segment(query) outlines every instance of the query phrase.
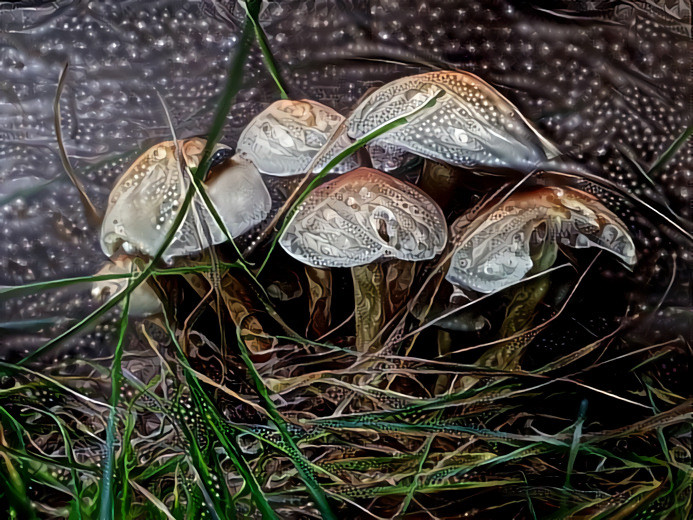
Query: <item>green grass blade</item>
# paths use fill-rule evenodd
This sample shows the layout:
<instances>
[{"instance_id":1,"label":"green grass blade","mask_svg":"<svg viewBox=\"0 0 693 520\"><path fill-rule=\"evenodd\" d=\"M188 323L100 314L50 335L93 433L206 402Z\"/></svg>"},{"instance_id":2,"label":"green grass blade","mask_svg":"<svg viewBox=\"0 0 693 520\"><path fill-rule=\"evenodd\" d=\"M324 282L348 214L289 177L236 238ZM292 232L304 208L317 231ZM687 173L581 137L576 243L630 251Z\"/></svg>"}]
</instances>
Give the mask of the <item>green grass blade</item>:
<instances>
[{"instance_id":1,"label":"green grass blade","mask_svg":"<svg viewBox=\"0 0 693 520\"><path fill-rule=\"evenodd\" d=\"M693 134L693 126L688 126L672 143L669 147L655 162L651 167L648 173L651 176L660 170L675 156L678 151Z\"/></svg>"},{"instance_id":2,"label":"green grass blade","mask_svg":"<svg viewBox=\"0 0 693 520\"><path fill-rule=\"evenodd\" d=\"M582 433L582 429L586 416L588 402L585 398L581 403L577 420L575 424L571 445L570 444L569 458L566 471L566 476L564 486L565 490L568 491L572 489L570 481L577 455L579 451L580 444L580 440Z\"/></svg>"},{"instance_id":3,"label":"green grass blade","mask_svg":"<svg viewBox=\"0 0 693 520\"><path fill-rule=\"evenodd\" d=\"M264 519L274 520L278 518L267 501L265 495L242 453L232 440L228 438L222 426L223 422L222 417L203 389L193 370L190 366L166 316L164 322L170 337L177 350L179 361L185 372L186 379L193 395L204 408L206 413L201 414L213 431L227 454L232 461L247 485L256 504L260 510Z\"/></svg>"},{"instance_id":4,"label":"green grass blade","mask_svg":"<svg viewBox=\"0 0 693 520\"><path fill-rule=\"evenodd\" d=\"M103 474L101 482L100 499L100 520L110 520L114 518L115 507L114 484L115 450L117 419L117 407L119 400L122 375L122 368L121 363L128 322L129 295L125 297L119 330L119 335L113 359L111 370L111 393L110 402L111 408L108 419L106 434L106 455L103 465Z\"/></svg>"},{"instance_id":5,"label":"green grass blade","mask_svg":"<svg viewBox=\"0 0 693 520\"><path fill-rule=\"evenodd\" d=\"M248 369L256 389L263 400L268 414L278 429L292 456L292 460L308 491L312 497L325 520L336 520L336 516L332 511L324 492L311 473L307 470L308 464L288 430L286 423L269 396L268 390L249 356L247 348L241 337L241 331L237 328L237 339L240 350L240 355Z\"/></svg>"},{"instance_id":6,"label":"green grass blade","mask_svg":"<svg viewBox=\"0 0 693 520\"><path fill-rule=\"evenodd\" d=\"M243 70L254 36L253 21L246 16L244 27L232 64L228 71L226 82L219 101L202 156L194 175L199 180L204 180L210 166L213 149L220 137L233 101L242 84ZM259 0L247 1L249 9L259 10Z\"/></svg>"},{"instance_id":7,"label":"green grass blade","mask_svg":"<svg viewBox=\"0 0 693 520\"><path fill-rule=\"evenodd\" d=\"M259 9L261 2L257 0L246 1L245 7L247 15L253 25L256 41L263 55L265 64L279 91L282 99L288 99L288 95L275 61L270 49L268 41L264 32L259 22Z\"/></svg>"}]
</instances>

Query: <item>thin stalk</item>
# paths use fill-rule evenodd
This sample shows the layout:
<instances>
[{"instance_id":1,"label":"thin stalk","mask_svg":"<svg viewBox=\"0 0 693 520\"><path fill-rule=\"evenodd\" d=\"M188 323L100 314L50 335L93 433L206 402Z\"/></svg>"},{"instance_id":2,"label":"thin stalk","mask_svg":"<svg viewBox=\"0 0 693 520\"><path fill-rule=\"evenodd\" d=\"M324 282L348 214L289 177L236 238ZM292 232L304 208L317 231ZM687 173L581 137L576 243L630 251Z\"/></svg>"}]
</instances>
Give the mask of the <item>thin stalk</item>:
<instances>
[{"instance_id":1,"label":"thin stalk","mask_svg":"<svg viewBox=\"0 0 693 520\"><path fill-rule=\"evenodd\" d=\"M234 60L228 72L225 86L220 99L200 162L194 177L199 180L204 180L210 166L213 150L220 137L233 101L242 84L243 70L254 35L252 17L247 16ZM250 12L255 13L259 11L259 0L253 0L246 3Z\"/></svg>"},{"instance_id":2,"label":"thin stalk","mask_svg":"<svg viewBox=\"0 0 693 520\"><path fill-rule=\"evenodd\" d=\"M582 429L587 410L588 402L585 398L581 403L578 415L578 419L576 421L571 443L564 487L568 491L572 489L570 481L574 466L575 461L579 450L580 440L582 433Z\"/></svg>"},{"instance_id":3,"label":"thin stalk","mask_svg":"<svg viewBox=\"0 0 693 520\"><path fill-rule=\"evenodd\" d=\"M259 22L259 10L254 10L249 7L250 2L246 2L245 7L247 16L252 22L254 30L256 41L263 55L266 67L273 79L279 91L282 99L288 99L288 95L284 86L284 84L272 54L265 34Z\"/></svg>"},{"instance_id":4,"label":"thin stalk","mask_svg":"<svg viewBox=\"0 0 693 520\"><path fill-rule=\"evenodd\" d=\"M179 360L185 372L187 381L194 396L203 403L205 407L210 413L210 418L203 414L207 419L207 423L215 433L225 452L239 471L250 491L256 504L260 510L264 519L274 520L278 518L267 501L265 495L241 451L219 426L222 421L221 417L214 404L208 397L188 361L170 325L168 318L165 316L164 323L168 333L177 351Z\"/></svg>"},{"instance_id":5,"label":"thin stalk","mask_svg":"<svg viewBox=\"0 0 693 520\"><path fill-rule=\"evenodd\" d=\"M60 100L64 86L66 76L69 64L66 62L60 74L56 94L53 105L54 117L54 125L61 162L68 176L75 187L78 191L88 220L91 225L96 227L100 225L102 220L102 216L92 203L81 181L75 173L71 165L63 143L61 123L60 106Z\"/></svg>"}]
</instances>

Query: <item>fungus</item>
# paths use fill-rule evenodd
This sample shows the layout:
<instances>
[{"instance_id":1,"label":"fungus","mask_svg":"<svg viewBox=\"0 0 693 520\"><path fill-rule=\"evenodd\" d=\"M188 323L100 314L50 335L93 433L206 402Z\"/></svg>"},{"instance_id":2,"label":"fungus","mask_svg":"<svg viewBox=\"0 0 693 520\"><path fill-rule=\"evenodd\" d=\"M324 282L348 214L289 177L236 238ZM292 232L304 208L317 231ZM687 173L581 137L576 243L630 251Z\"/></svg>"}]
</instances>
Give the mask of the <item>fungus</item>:
<instances>
[{"instance_id":1,"label":"fungus","mask_svg":"<svg viewBox=\"0 0 693 520\"><path fill-rule=\"evenodd\" d=\"M333 132L340 132L339 136L328 150L322 150L323 155L314 166L313 172L318 172L338 153L351 144L347 135L337 128L344 122L344 117L331 108L311 100L280 100L273 103L253 119L243 131L238 141L237 150L239 155L253 162L261 173L276 176L288 176L306 173L316 156L328 142ZM343 160L331 173L343 173L359 166L357 160L353 156Z\"/></svg>"},{"instance_id":2,"label":"fungus","mask_svg":"<svg viewBox=\"0 0 693 520\"><path fill-rule=\"evenodd\" d=\"M101 248L107 256L112 256L120 244L126 253L154 256L163 244L190 184L189 170L199 165L206 141L198 138L177 141L183 165L177 157L176 143L169 141L153 146L137 159L134 163L120 178L111 192L101 231ZM243 233L265 218L271 206L270 196L256 168L249 162L233 156L233 150L223 145L216 145L212 159L213 177L208 183L207 192L232 237ZM174 257L198 252L212 244L220 243L226 240L225 235L216 223L199 195L195 195L184 220L162 257L168 263Z\"/></svg>"},{"instance_id":3,"label":"fungus","mask_svg":"<svg viewBox=\"0 0 693 520\"><path fill-rule=\"evenodd\" d=\"M451 227L451 236L460 241L455 247L446 279L454 285L485 293L490 293L501 290L521 280L525 275L539 273L553 266L560 245L575 248L597 247L611 252L630 267L636 263L635 247L625 225L596 198L582 191L565 187L543 187L538 189L512 195L498 207L476 217L469 224L466 216L460 217Z\"/></svg>"},{"instance_id":4,"label":"fungus","mask_svg":"<svg viewBox=\"0 0 693 520\"><path fill-rule=\"evenodd\" d=\"M292 217L280 239L280 245L291 256L305 264L320 268L351 267L355 285L357 348L363 351L373 342L384 322L384 309L382 299L385 281L381 261L396 259L413 262L431 259L444 248L447 238L447 229L443 213L434 201L415 186L368 168L360 168L319 186L309 194Z\"/></svg>"},{"instance_id":5,"label":"fungus","mask_svg":"<svg viewBox=\"0 0 693 520\"><path fill-rule=\"evenodd\" d=\"M476 76L466 72L437 71L401 78L384 85L367 96L347 119L348 136L354 139L361 138L373 130L420 108L437 96L436 102L413 116L406 124L395 127L370 142L371 147L388 151L387 157L393 156L398 149L458 167L508 169L527 172L535 169L537 165L559 154L556 148L540 135L513 105L492 87ZM372 156L374 166L390 169L397 167L397 161L382 161L383 154L377 153Z\"/></svg>"}]
</instances>

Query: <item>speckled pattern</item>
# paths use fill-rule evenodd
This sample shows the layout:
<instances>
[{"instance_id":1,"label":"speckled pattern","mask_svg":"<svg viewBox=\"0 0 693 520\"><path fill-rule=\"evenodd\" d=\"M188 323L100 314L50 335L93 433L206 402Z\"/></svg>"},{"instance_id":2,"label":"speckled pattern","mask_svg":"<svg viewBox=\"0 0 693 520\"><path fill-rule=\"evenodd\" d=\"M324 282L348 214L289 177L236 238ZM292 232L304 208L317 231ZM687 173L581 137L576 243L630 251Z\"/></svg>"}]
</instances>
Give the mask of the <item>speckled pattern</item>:
<instances>
[{"instance_id":1,"label":"speckled pattern","mask_svg":"<svg viewBox=\"0 0 693 520\"><path fill-rule=\"evenodd\" d=\"M431 159L462 167L509 168L521 173L535 170L543 162L560 154L555 148L538 135L523 119L521 114L491 87L478 77L464 72L437 71L401 78L378 89L359 104L348 119L349 135L360 139L373 130L398 118L407 116L407 124L394 128L376 139L373 143L385 143Z\"/></svg>"},{"instance_id":2,"label":"speckled pattern","mask_svg":"<svg viewBox=\"0 0 693 520\"><path fill-rule=\"evenodd\" d=\"M457 230L458 222L467 220L465 214L451 225L454 249L446 279L451 283L485 293L497 291L516 283L529 273L534 274L551 267L556 259L559 246L576 248L599 247L617 256L631 267L637 262L634 245L624 225L596 199L574 189L553 187L545 187L527 192L515 193L489 211L473 219L472 223Z\"/></svg>"},{"instance_id":3,"label":"speckled pattern","mask_svg":"<svg viewBox=\"0 0 693 520\"><path fill-rule=\"evenodd\" d=\"M659 193L643 174L691 122L690 26L654 6L657 2L631 3L591 2L589 10L574 2L518 2L375 0L269 1L261 18L292 99L313 98L345 114L368 89L403 76L429 70L429 64L466 70L482 77L517 106L561 150L596 173L691 218L689 203L693 158L690 142L662 169L650 175L663 192ZM63 138L72 163L98 208L103 209L115 180L142 150L171 137L156 91L169 105L179 139L205 133L240 31L242 10L233 2L204 0L199 2L116 0L0 3L0 180L2 251L0 255L0 284L15 284L95 273L104 260L98 244L98 230L88 226L76 192L61 167L53 124L52 105L61 68L67 60L69 68L61 103ZM64 318L73 319L96 306L87 289L72 288L18 298L0 305L0 319L21 320L36 316L56 316L55 329L3 338L4 345L29 347L64 327ZM250 119L279 96L255 47L245 67L243 87L230 113L222 142L232 146ZM661 246L652 233L637 231L637 246L646 253ZM100 329L78 341L98 344ZM632 227L641 221L635 217L625 223ZM677 257L686 260L685 249Z\"/></svg>"},{"instance_id":4,"label":"speckled pattern","mask_svg":"<svg viewBox=\"0 0 693 520\"><path fill-rule=\"evenodd\" d=\"M442 251L447 241L447 228L442 211L433 200L417 187L373 169L359 168L315 188L298 207L280 240L280 244L289 255L306 264L316 267L350 267L366 265L379 260L396 258L409 261L429 260Z\"/></svg>"}]
</instances>

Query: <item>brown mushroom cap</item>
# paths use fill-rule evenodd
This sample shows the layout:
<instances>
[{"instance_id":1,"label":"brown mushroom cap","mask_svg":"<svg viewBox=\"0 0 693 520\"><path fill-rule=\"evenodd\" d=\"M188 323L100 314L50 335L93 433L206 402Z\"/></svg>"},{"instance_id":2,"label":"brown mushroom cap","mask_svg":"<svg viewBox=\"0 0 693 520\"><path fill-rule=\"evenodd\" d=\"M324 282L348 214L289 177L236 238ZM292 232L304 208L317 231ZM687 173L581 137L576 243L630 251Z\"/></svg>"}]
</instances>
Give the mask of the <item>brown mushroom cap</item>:
<instances>
[{"instance_id":1,"label":"brown mushroom cap","mask_svg":"<svg viewBox=\"0 0 693 520\"><path fill-rule=\"evenodd\" d=\"M190 181L189 175L183 168L196 168L199 164L206 141L198 138L177 141L184 165L179 164L176 154L176 142L166 141L152 147L139 157L117 182L111 193L101 229L101 248L107 256L112 256L121 244L126 253L154 256L162 245L184 200ZM232 236L236 236L262 220L268 213L271 203L268 192L257 170L245 161L226 160L219 168L223 168L210 183L209 195ZM226 239L199 195L195 195L184 220L162 258L168 262L171 258L197 252L210 245L222 242ZM230 148L218 144L213 152L228 152Z\"/></svg>"},{"instance_id":2,"label":"brown mushroom cap","mask_svg":"<svg viewBox=\"0 0 693 520\"><path fill-rule=\"evenodd\" d=\"M276 176L286 176L306 173L316 155L328 141L331 135L344 121L344 117L331 108L312 100L280 100L273 103L253 119L243 131L237 143L237 154L253 162L261 173ZM351 144L347 134L343 132L312 170L317 173L338 153ZM359 162L352 156L343 160L331 173L342 173L356 168Z\"/></svg>"},{"instance_id":3,"label":"brown mushroom cap","mask_svg":"<svg viewBox=\"0 0 693 520\"><path fill-rule=\"evenodd\" d=\"M352 267L367 264L381 259L394 258L412 261L431 259L443 249L447 239L447 229L443 213L434 201L418 188L410 184L369 168L360 168L343 175L314 189L302 203L292 218L280 240L280 244L288 254L306 264L316 267Z\"/></svg>"},{"instance_id":4,"label":"brown mushroom cap","mask_svg":"<svg viewBox=\"0 0 693 520\"><path fill-rule=\"evenodd\" d=\"M636 262L635 247L625 225L593 196L573 188L561 187L544 187L535 190L513 194L497 208L478 216L464 229L460 224L466 220L466 216L460 217L451 227L451 235L462 240L455 248L446 279L453 284L484 293L496 292L519 281L527 274L544 270L552 265L556 256L558 246L563 245L576 248L598 247L613 253L630 266Z\"/></svg>"},{"instance_id":5,"label":"brown mushroom cap","mask_svg":"<svg viewBox=\"0 0 693 520\"><path fill-rule=\"evenodd\" d=\"M388 131L372 141L370 146L379 145L387 149L400 148L424 157L462 167L509 168L520 171L531 171L541 162L559 154L554 146L541 136L509 101L484 81L472 74L464 72L436 71L401 78L384 85L365 98L347 120L349 137L357 139L400 117L416 111L438 95L435 104L418 112L405 124Z\"/></svg>"}]
</instances>

